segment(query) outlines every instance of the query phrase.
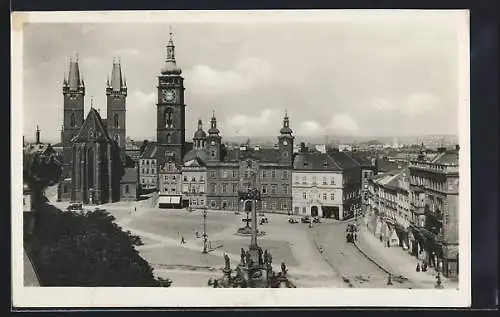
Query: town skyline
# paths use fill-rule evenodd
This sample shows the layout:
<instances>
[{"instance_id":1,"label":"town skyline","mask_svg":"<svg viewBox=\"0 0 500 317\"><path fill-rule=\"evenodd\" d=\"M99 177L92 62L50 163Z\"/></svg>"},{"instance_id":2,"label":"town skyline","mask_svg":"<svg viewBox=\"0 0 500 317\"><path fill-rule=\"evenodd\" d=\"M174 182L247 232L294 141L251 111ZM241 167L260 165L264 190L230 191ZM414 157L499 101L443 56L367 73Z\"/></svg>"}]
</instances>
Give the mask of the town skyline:
<instances>
[{"instance_id":1,"label":"town skyline","mask_svg":"<svg viewBox=\"0 0 500 317\"><path fill-rule=\"evenodd\" d=\"M288 111L294 135L306 137L346 135L363 137L391 135L458 135L458 68L457 37L452 23L444 23L435 17L409 19L406 24L397 20L398 29L394 30L390 21L379 25L358 22L263 24L235 24L228 28L223 23L183 24L30 24L24 32L24 136L33 136L38 124L45 139L55 141L59 139L62 116L62 81L68 70L69 58L78 52L81 73L86 84L85 111L89 111L91 103L105 115L105 82L111 71L113 59L119 56L129 89L127 100L127 136L136 139L155 134L156 94L155 82L163 63L170 25L174 34L177 61L185 79L186 137L189 141L196 128L196 121L201 118L205 128L213 110L217 115L223 136L277 136L284 113ZM333 45L324 46L325 38L334 41ZM411 61L418 57L418 66Z\"/></svg>"}]
</instances>

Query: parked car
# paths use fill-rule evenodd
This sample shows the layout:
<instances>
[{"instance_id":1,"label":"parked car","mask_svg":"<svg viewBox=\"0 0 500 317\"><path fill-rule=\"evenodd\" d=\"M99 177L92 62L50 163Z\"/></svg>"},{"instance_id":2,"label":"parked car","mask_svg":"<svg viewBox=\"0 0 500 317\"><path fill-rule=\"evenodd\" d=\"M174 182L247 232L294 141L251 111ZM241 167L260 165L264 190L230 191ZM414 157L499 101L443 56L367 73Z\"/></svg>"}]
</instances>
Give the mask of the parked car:
<instances>
[{"instance_id":1,"label":"parked car","mask_svg":"<svg viewBox=\"0 0 500 317\"><path fill-rule=\"evenodd\" d=\"M288 221L289 223L294 224L299 222L297 219L293 218L289 218Z\"/></svg>"},{"instance_id":2,"label":"parked car","mask_svg":"<svg viewBox=\"0 0 500 317\"><path fill-rule=\"evenodd\" d=\"M68 211L73 211L71 210L79 211L83 210L83 206L82 203L71 203L67 208Z\"/></svg>"},{"instance_id":3,"label":"parked car","mask_svg":"<svg viewBox=\"0 0 500 317\"><path fill-rule=\"evenodd\" d=\"M260 224L268 223L268 218L266 217L262 217L260 220Z\"/></svg>"},{"instance_id":4,"label":"parked car","mask_svg":"<svg viewBox=\"0 0 500 317\"><path fill-rule=\"evenodd\" d=\"M304 216L301 218L301 222L304 223L310 223L310 217L308 216Z\"/></svg>"},{"instance_id":5,"label":"parked car","mask_svg":"<svg viewBox=\"0 0 500 317\"><path fill-rule=\"evenodd\" d=\"M320 223L321 221L321 220L319 216L315 216L314 218L313 216L313 222L316 223Z\"/></svg>"}]
</instances>

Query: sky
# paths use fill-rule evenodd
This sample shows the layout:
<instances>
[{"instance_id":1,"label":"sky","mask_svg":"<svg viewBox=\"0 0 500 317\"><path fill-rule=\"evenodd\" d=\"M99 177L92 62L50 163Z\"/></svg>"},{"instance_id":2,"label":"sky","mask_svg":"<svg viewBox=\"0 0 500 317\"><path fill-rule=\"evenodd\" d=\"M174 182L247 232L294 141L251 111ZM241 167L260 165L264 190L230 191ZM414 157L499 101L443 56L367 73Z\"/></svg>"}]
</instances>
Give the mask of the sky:
<instances>
[{"instance_id":1,"label":"sky","mask_svg":"<svg viewBox=\"0 0 500 317\"><path fill-rule=\"evenodd\" d=\"M127 109L127 136L136 139L151 138L156 135L157 78L163 65L171 26L176 47L176 59L185 79L186 137L190 141L200 118L207 129L211 115L214 110L222 136L278 136L284 113L288 113L292 130L298 136L348 135L355 136L375 136L447 134L458 135L459 63L458 45L463 35L458 33L456 24L440 15L406 15L403 19L395 12L382 19L359 18L330 21L241 22L151 23L28 23L23 32L23 130L28 140L34 138L36 124L42 131L42 140L59 141L63 108L62 81L69 68L69 57L78 54L80 69L86 84L85 111L89 110L91 97L104 118L106 113L105 86L107 76L111 74L113 58L119 56L128 86Z\"/></svg>"}]
</instances>

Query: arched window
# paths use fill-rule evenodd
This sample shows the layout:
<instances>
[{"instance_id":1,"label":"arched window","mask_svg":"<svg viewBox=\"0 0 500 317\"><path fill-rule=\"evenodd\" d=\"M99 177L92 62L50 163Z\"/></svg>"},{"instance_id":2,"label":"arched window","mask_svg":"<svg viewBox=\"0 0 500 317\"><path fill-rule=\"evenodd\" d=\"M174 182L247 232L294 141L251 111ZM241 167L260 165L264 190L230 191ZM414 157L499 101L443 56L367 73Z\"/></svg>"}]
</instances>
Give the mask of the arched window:
<instances>
[{"instance_id":1,"label":"arched window","mask_svg":"<svg viewBox=\"0 0 500 317\"><path fill-rule=\"evenodd\" d=\"M129 191L129 185L125 185L125 193L127 193L128 195Z\"/></svg>"},{"instance_id":2,"label":"arched window","mask_svg":"<svg viewBox=\"0 0 500 317\"><path fill-rule=\"evenodd\" d=\"M167 134L167 144L170 144L172 141L172 136L169 134Z\"/></svg>"},{"instance_id":3,"label":"arched window","mask_svg":"<svg viewBox=\"0 0 500 317\"><path fill-rule=\"evenodd\" d=\"M119 123L118 114L114 114L113 118L114 128L118 128L119 127Z\"/></svg>"},{"instance_id":4,"label":"arched window","mask_svg":"<svg viewBox=\"0 0 500 317\"><path fill-rule=\"evenodd\" d=\"M169 108L166 109L164 115L165 123L165 127L170 128L174 127L173 126L173 109L169 107Z\"/></svg>"},{"instance_id":5,"label":"arched window","mask_svg":"<svg viewBox=\"0 0 500 317\"><path fill-rule=\"evenodd\" d=\"M76 124L76 120L75 115L73 112L70 117L70 123L71 127L75 127Z\"/></svg>"}]
</instances>

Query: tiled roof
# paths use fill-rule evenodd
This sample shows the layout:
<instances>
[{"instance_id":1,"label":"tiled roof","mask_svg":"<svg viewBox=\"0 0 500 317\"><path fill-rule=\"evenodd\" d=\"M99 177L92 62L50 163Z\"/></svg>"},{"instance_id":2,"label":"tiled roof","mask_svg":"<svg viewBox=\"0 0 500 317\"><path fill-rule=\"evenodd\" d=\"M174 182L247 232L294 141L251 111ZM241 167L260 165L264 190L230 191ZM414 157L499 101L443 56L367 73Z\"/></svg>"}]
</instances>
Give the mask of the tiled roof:
<instances>
[{"instance_id":1,"label":"tiled roof","mask_svg":"<svg viewBox=\"0 0 500 317\"><path fill-rule=\"evenodd\" d=\"M386 159L378 159L376 163L377 169L380 172L386 173L397 169L405 168L407 164L406 164L399 162L390 161Z\"/></svg>"},{"instance_id":2,"label":"tiled roof","mask_svg":"<svg viewBox=\"0 0 500 317\"><path fill-rule=\"evenodd\" d=\"M337 162L331 155L325 153L315 152L302 152L297 154L294 160L293 168L296 170L303 170L326 171L343 171L342 165Z\"/></svg>"},{"instance_id":3,"label":"tiled roof","mask_svg":"<svg viewBox=\"0 0 500 317\"><path fill-rule=\"evenodd\" d=\"M431 162L434 163L446 165L458 165L459 163L459 156L458 151L454 150L448 150L448 151L441 153Z\"/></svg>"},{"instance_id":4,"label":"tiled roof","mask_svg":"<svg viewBox=\"0 0 500 317\"><path fill-rule=\"evenodd\" d=\"M198 158L203 162L203 164L207 162L208 160L208 153L204 150L192 149L184 156L183 161L183 162L187 162Z\"/></svg>"},{"instance_id":5,"label":"tiled roof","mask_svg":"<svg viewBox=\"0 0 500 317\"><path fill-rule=\"evenodd\" d=\"M260 161L261 162L269 162L276 163L279 161L280 153L279 149L269 148L262 148L264 149L256 150L252 149L248 149L244 151L239 151L239 158L242 160L252 158Z\"/></svg>"},{"instance_id":6,"label":"tiled roof","mask_svg":"<svg viewBox=\"0 0 500 317\"><path fill-rule=\"evenodd\" d=\"M143 159L156 159L159 164L164 163L168 161L169 157L169 156L172 152L165 146L159 144L155 142L149 142L144 150L144 151L140 158Z\"/></svg>"},{"instance_id":7,"label":"tiled roof","mask_svg":"<svg viewBox=\"0 0 500 317\"><path fill-rule=\"evenodd\" d=\"M328 151L327 154L328 155L344 170L359 167L360 165L358 162L344 152L332 151Z\"/></svg>"},{"instance_id":8,"label":"tiled roof","mask_svg":"<svg viewBox=\"0 0 500 317\"><path fill-rule=\"evenodd\" d=\"M121 183L136 183L137 181L137 172L136 168L125 168L125 173L122 178L121 181Z\"/></svg>"}]
</instances>

